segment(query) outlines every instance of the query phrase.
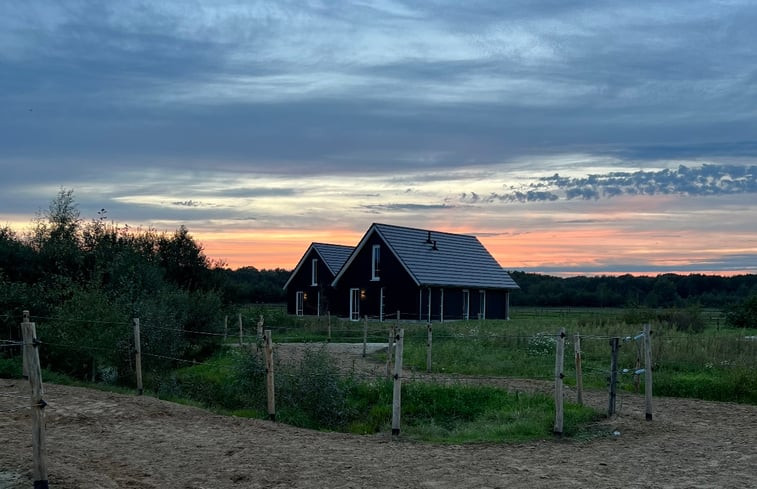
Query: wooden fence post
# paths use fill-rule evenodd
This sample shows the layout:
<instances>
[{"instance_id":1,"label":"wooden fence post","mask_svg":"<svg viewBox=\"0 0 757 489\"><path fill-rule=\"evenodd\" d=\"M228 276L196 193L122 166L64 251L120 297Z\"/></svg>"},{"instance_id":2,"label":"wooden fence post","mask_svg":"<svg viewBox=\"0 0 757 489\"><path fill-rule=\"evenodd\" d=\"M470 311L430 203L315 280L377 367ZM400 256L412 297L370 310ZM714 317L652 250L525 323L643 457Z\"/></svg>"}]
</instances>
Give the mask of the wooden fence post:
<instances>
[{"instance_id":1,"label":"wooden fence post","mask_svg":"<svg viewBox=\"0 0 757 489\"><path fill-rule=\"evenodd\" d=\"M135 369L138 395L142 395L143 393L142 368L141 363L141 350L140 327L140 318L133 318L134 339L135 349Z\"/></svg>"},{"instance_id":2,"label":"wooden fence post","mask_svg":"<svg viewBox=\"0 0 757 489\"><path fill-rule=\"evenodd\" d=\"M243 329L242 314L238 312L238 318L239 338L239 344L241 348L243 345Z\"/></svg>"},{"instance_id":3,"label":"wooden fence post","mask_svg":"<svg viewBox=\"0 0 757 489\"><path fill-rule=\"evenodd\" d=\"M564 361L565 328L561 328L557 339L556 346L555 371L555 412L554 435L562 436L563 432L564 414L563 384L564 372L563 374Z\"/></svg>"},{"instance_id":4,"label":"wooden fence post","mask_svg":"<svg viewBox=\"0 0 757 489\"><path fill-rule=\"evenodd\" d=\"M394 340L396 329L395 325L388 328L388 342L387 351L386 370L386 374L387 378L391 378L391 372L392 356L394 344Z\"/></svg>"},{"instance_id":5,"label":"wooden fence post","mask_svg":"<svg viewBox=\"0 0 757 489\"><path fill-rule=\"evenodd\" d=\"M432 367L432 325L430 321L427 324L427 338L426 367L426 371L431 373Z\"/></svg>"},{"instance_id":6,"label":"wooden fence post","mask_svg":"<svg viewBox=\"0 0 757 489\"><path fill-rule=\"evenodd\" d=\"M645 376L645 416L647 421L653 420L652 397L653 376L652 369L652 347L651 338L652 332L649 324L644 324L644 336Z\"/></svg>"},{"instance_id":7,"label":"wooden fence post","mask_svg":"<svg viewBox=\"0 0 757 489\"><path fill-rule=\"evenodd\" d=\"M226 342L228 335L228 315L226 315L224 319L224 343Z\"/></svg>"},{"instance_id":8,"label":"wooden fence post","mask_svg":"<svg viewBox=\"0 0 757 489\"><path fill-rule=\"evenodd\" d=\"M362 357L365 358L366 356L367 345L368 323L368 317L366 314L364 317L363 339L363 344Z\"/></svg>"},{"instance_id":9,"label":"wooden fence post","mask_svg":"<svg viewBox=\"0 0 757 489\"><path fill-rule=\"evenodd\" d=\"M578 405L583 405L583 388L582 365L581 349L580 338L580 334L577 332L574 336L575 367L576 373L576 379L577 401Z\"/></svg>"},{"instance_id":10,"label":"wooden fence post","mask_svg":"<svg viewBox=\"0 0 757 489\"><path fill-rule=\"evenodd\" d=\"M395 361L392 410L392 435L395 436L400 435L401 398L401 381L402 375L403 353L404 329L400 328L395 337L396 344Z\"/></svg>"},{"instance_id":11,"label":"wooden fence post","mask_svg":"<svg viewBox=\"0 0 757 489\"><path fill-rule=\"evenodd\" d=\"M28 311L24 311L24 322L21 324L24 348L23 355L26 360L28 377L31 389L31 405L33 462L32 473L34 489L45 489L49 487L48 480L45 441L45 414L44 409L47 404L43 398L44 390L42 382L39 355L37 348L40 343L36 337L36 325L28 321Z\"/></svg>"},{"instance_id":12,"label":"wooden fence post","mask_svg":"<svg viewBox=\"0 0 757 489\"><path fill-rule=\"evenodd\" d=\"M267 395L267 408L270 421L275 421L275 394L274 373L273 354L272 335L271 330L265 330L264 334L265 352L266 379Z\"/></svg>"},{"instance_id":13,"label":"wooden fence post","mask_svg":"<svg viewBox=\"0 0 757 489\"><path fill-rule=\"evenodd\" d=\"M256 336L258 342L262 341L263 339L264 316L261 314L257 323L257 327Z\"/></svg>"},{"instance_id":14,"label":"wooden fence post","mask_svg":"<svg viewBox=\"0 0 757 489\"><path fill-rule=\"evenodd\" d=\"M617 384L617 380L618 366L617 368L619 345L619 338L615 337L610 340L611 352L610 377L608 412L608 416L615 414L616 408Z\"/></svg>"},{"instance_id":15,"label":"wooden fence post","mask_svg":"<svg viewBox=\"0 0 757 489\"><path fill-rule=\"evenodd\" d=\"M27 380L29 379L29 370L27 362L27 357L22 351L22 377ZM28 310L23 310L23 316L22 325L30 322L30 314ZM22 333L23 336L23 330Z\"/></svg>"},{"instance_id":16,"label":"wooden fence post","mask_svg":"<svg viewBox=\"0 0 757 489\"><path fill-rule=\"evenodd\" d=\"M327 311L327 341L330 342L332 338L331 330L332 330L331 324L331 320L330 311Z\"/></svg>"},{"instance_id":17,"label":"wooden fence post","mask_svg":"<svg viewBox=\"0 0 757 489\"><path fill-rule=\"evenodd\" d=\"M640 348L638 342L636 342L637 351L636 358L634 373L633 377L634 393L638 393L640 386L640 380L641 358L642 353Z\"/></svg>"}]
</instances>

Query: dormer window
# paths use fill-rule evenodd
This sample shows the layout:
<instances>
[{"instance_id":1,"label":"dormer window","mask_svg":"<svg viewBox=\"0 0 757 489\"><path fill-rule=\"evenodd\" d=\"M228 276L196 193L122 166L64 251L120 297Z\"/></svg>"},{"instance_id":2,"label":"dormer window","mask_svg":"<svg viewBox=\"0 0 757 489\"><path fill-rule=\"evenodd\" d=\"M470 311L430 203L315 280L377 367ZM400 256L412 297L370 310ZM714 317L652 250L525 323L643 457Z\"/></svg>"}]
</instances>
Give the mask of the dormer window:
<instances>
[{"instance_id":1,"label":"dormer window","mask_svg":"<svg viewBox=\"0 0 757 489\"><path fill-rule=\"evenodd\" d=\"M372 257L371 264L372 262L371 271L371 280L375 281L379 280L380 276L380 245L373 245L372 250Z\"/></svg>"},{"instance_id":2,"label":"dormer window","mask_svg":"<svg viewBox=\"0 0 757 489\"><path fill-rule=\"evenodd\" d=\"M318 276L317 272L318 266L318 259L312 259L311 282L311 286L316 286L318 283Z\"/></svg>"}]
</instances>

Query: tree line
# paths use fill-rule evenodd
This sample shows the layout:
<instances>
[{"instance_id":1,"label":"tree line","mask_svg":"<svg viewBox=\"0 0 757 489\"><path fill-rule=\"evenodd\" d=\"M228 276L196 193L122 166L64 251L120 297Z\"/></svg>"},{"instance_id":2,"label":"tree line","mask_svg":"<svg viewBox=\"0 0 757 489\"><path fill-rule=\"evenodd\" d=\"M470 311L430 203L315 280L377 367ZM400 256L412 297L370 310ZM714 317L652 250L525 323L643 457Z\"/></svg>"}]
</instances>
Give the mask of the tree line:
<instances>
[{"instance_id":1,"label":"tree line","mask_svg":"<svg viewBox=\"0 0 757 489\"><path fill-rule=\"evenodd\" d=\"M205 333L219 333L223 328L223 318L234 304L254 302L279 302L283 300L282 279L288 273L282 270L260 271L250 267L237 271L228 270L219 262L212 262L183 225L172 233L113 224L103 208L91 221L82 219L72 190L61 190L45 210L39 212L26 233L17 233L8 226L0 228L0 323L3 329L3 339L19 339L19 324L23 310L29 310L42 326L40 334L51 347L42 350L45 356L42 360L69 374L95 377L102 368L120 371L129 370L133 318L140 318L143 325L142 341L144 352L168 358L202 358L212 354L213 343Z\"/></svg>"},{"instance_id":2,"label":"tree line","mask_svg":"<svg viewBox=\"0 0 757 489\"><path fill-rule=\"evenodd\" d=\"M521 288L512 294L512 304L522 306L555 307L623 307L678 308L694 306L711 308L728 309L743 302L753 296L757 296L757 275L740 275L731 277L697 274L686 275L666 274L655 276L634 276L630 275L589 277L583 276L565 278L518 271L512 271L511 275Z\"/></svg>"}]
</instances>

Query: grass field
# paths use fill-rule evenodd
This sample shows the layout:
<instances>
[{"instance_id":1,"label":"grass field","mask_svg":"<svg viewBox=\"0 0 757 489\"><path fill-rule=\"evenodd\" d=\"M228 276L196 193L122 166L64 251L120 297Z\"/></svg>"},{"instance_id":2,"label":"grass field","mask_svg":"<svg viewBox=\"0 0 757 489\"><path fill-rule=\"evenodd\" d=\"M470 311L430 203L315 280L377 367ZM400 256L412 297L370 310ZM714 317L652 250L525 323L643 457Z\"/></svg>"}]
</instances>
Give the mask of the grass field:
<instances>
[{"instance_id":1,"label":"grass field","mask_svg":"<svg viewBox=\"0 0 757 489\"><path fill-rule=\"evenodd\" d=\"M610 337L620 337L619 388L644 392L644 379L633 374L643 357L639 335L646 321L652 326L654 395L757 404L757 331L725 328L718 311L669 312L610 309L513 309L510 321L454 321L432 324L432 374L441 384L414 381L403 385L403 436L441 443L522 441L551 437L555 409L550 395L511 393L497 387L457 383L461 376L474 379L511 378L550 380L554 379L556 334L563 327L566 331L564 374L566 384L575 384L574 354L575 334L580 334L585 388L607 390L610 371ZM315 352L295 364L277 366L277 420L308 428L373 433L390 430L392 386L387 380L361 378L338 370L328 355ZM225 349L200 364L164 371L145 365L146 384L160 397L182 402L196 403L221 412L242 416L265 417L265 370L259 355L244 354L250 349ZM243 310L245 343L255 343L255 324L262 313L276 343L295 342L388 342L390 327L404 328L404 366L412 371L426 372L428 324L414 321L350 321L334 318L290 317L280 309L257 306ZM569 403L566 407L565 435L579 437L591 432L591 425L602 413ZM0 376L18 376L21 368L17 358L0 360ZM44 378L54 382L69 382L63 375L48 371ZM383 351L372 358L381 364L387 359ZM238 342L236 327L225 342Z\"/></svg>"},{"instance_id":2,"label":"grass field","mask_svg":"<svg viewBox=\"0 0 757 489\"><path fill-rule=\"evenodd\" d=\"M716 310L659 311L603 308L513 308L510 321L456 321L432 324L432 371L452 374L547 379L553 379L555 336L563 326L566 330L565 365L566 383L575 383L574 356L574 334L580 334L585 387L607 388L610 365L610 337L621 337L619 382L622 389L635 390L637 382L643 393L643 378L637 380L632 373L643 360L640 340L633 340L648 322L652 327L654 394L757 404L757 330L725 328L722 314ZM362 342L365 323L330 318L292 318L279 313L269 314L269 325L273 330L276 341L327 341L330 321L330 341ZM423 322L403 321L399 326L405 329L405 365L420 370L426 370L427 326ZM368 342L386 342L393 321L368 321Z\"/></svg>"}]
</instances>

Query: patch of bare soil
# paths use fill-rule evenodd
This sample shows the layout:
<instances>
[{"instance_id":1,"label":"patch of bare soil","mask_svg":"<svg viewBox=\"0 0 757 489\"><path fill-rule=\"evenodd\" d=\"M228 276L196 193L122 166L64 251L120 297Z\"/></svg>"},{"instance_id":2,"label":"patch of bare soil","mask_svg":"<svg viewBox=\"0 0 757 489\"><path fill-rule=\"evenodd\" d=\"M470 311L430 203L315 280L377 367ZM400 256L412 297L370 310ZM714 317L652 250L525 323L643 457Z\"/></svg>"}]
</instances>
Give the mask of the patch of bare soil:
<instances>
[{"instance_id":1,"label":"patch of bare soil","mask_svg":"<svg viewBox=\"0 0 757 489\"><path fill-rule=\"evenodd\" d=\"M47 448L50 486L56 488L416 488L648 488L652 487L691 488L757 488L757 406L655 397L654 421L644 421L644 400L642 396L622 395L619 415L600 425L608 435L585 441L551 440L524 444L432 445L392 439L390 435L361 436L310 431L267 421L226 417L148 397L136 397L67 386L46 385ZM28 385L22 380L0 379L0 488L31 487L31 426L29 408L16 409L28 402ZM348 366L382 373L385 367L362 359L361 351L341 355ZM548 390L548 384L504 380L500 383L515 390ZM585 394L588 402L605 410L606 393L598 392Z\"/></svg>"}]
</instances>

